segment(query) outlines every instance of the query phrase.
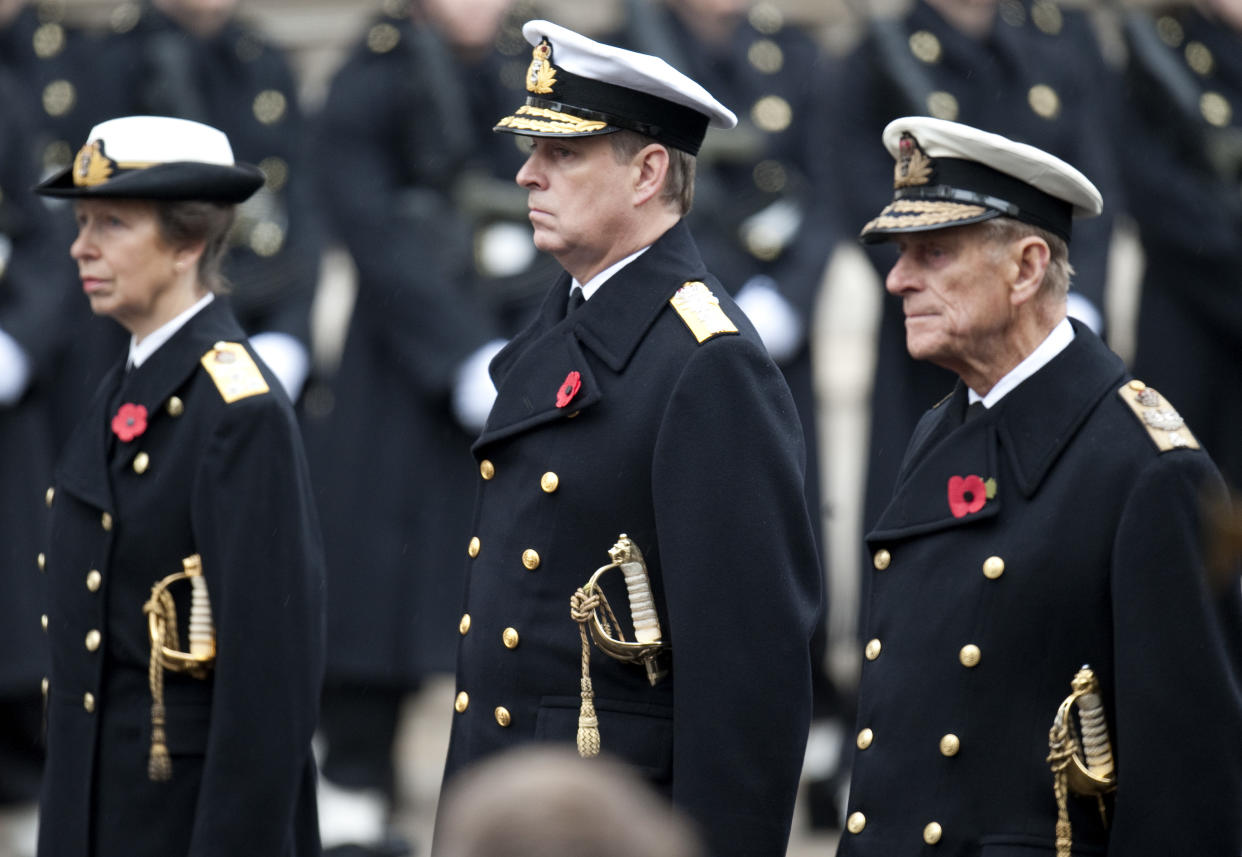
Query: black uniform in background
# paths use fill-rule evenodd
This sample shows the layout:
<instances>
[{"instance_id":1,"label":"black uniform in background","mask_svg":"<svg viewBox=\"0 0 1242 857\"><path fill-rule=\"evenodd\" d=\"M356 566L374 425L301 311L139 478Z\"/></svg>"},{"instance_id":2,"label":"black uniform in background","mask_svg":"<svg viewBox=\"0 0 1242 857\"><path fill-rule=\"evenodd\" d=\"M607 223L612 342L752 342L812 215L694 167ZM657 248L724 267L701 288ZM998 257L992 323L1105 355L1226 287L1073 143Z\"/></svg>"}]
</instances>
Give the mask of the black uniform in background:
<instances>
[{"instance_id":1,"label":"black uniform in background","mask_svg":"<svg viewBox=\"0 0 1242 857\"><path fill-rule=\"evenodd\" d=\"M962 122L1041 148L1075 165L1101 190L1105 201L1104 215L1077 225L1070 253L1076 274L1070 287L1101 311L1116 182L1107 112L1112 90L1085 16L1043 0L1027 6L1013 0L999 2L991 32L977 40L954 28L937 10L920 0L903 20L873 20L865 41L847 57L831 79L835 92L830 108L834 135L826 148L838 172L842 224L849 232L858 229L891 199L893 160L876 142L887 122L902 115L929 115ZM903 451L921 414L951 390L956 378L946 370L908 357L900 299L885 295L879 331L871 410L871 434L863 520L864 531L873 525L889 501ZM882 284L897 255L889 244L868 248Z\"/></svg>"},{"instance_id":2,"label":"black uniform in background","mask_svg":"<svg viewBox=\"0 0 1242 857\"><path fill-rule=\"evenodd\" d=\"M0 25L0 67L10 73L15 85L12 97L4 100L5 111L23 115L28 126L26 159L38 172L35 177L48 175L69 165L93 125L109 118L108 82L100 72L102 39L96 34L76 28L62 20L63 4L33 2L22 5L8 25ZM47 378L53 447L61 447L108 368L123 353L126 337L117 324L94 317L77 287L76 266L67 255L73 233L72 205L56 200L42 200L53 216L53 227L62 231L56 251L47 253L43 274L72 281L72 299L63 302L55 325L45 327L38 338L45 345L55 344L41 370Z\"/></svg>"},{"instance_id":3,"label":"black uniform in background","mask_svg":"<svg viewBox=\"0 0 1242 857\"><path fill-rule=\"evenodd\" d=\"M323 560L311 490L294 412L275 378L244 346L244 335L223 301L214 300L193 317L140 366L125 372L119 363L110 371L58 462L48 501L46 618L52 665L46 692L48 756L41 803L40 854L49 857L149 857L258 854L291 857L319 854L311 745L322 675ZM216 662L206 679L164 671L165 742L171 757L171 780L152 782L147 771L152 742L151 642L144 607L155 582L182 569L183 557L200 554L215 624ZM208 373L205 363L242 367L251 361L248 395L238 398ZM148 415L128 441L116 432L114 416L123 404L144 406ZM188 616L188 583L172 591L182 623ZM237 350L220 357L224 342Z\"/></svg>"},{"instance_id":4,"label":"black uniform in background","mask_svg":"<svg viewBox=\"0 0 1242 857\"><path fill-rule=\"evenodd\" d=\"M463 58L437 29L403 12L374 20L335 78L315 129L315 173L333 236L345 244L357 269L357 292L339 367L316 383L307 396L305 432L322 515L329 573L328 670L323 710L324 774L334 784L352 789L378 789L391 804L394 784L393 744L402 699L430 673L451 673L462 586L460 564L466 542L474 485L469 446L478 426L463 427L450 405L462 363L485 344L515 334L541 299L556 263L533 249L525 192L513 180L526 155L513 137L492 133L491 126L521 92L529 51L519 29L530 8L512 8L488 52Z\"/></svg>"},{"instance_id":5,"label":"black uniform in background","mask_svg":"<svg viewBox=\"0 0 1242 857\"><path fill-rule=\"evenodd\" d=\"M296 85L286 58L260 34L235 18L209 39L196 36L161 11L145 4L129 16L113 16L114 34L106 41L99 76L107 83L106 104L112 116L142 114L172 116L208 123L228 135L236 159L258 165L265 172L266 185L240 206L223 272L233 289L228 298L235 315L273 370L287 383L283 367L258 338L262 333L286 334L298 343L305 359L301 378L287 392L296 399L309 364L309 313L317 283L321 245L305 149L308 133L299 105Z\"/></svg>"},{"instance_id":6,"label":"black uniform in background","mask_svg":"<svg viewBox=\"0 0 1242 857\"><path fill-rule=\"evenodd\" d=\"M1242 492L1242 33L1188 5L1150 17L1136 12L1128 17L1125 30L1130 50L1126 97L1127 114L1123 132L1115 136L1117 158L1124 170L1128 212L1137 223L1146 266L1142 286L1134 371L1142 380L1170 393L1235 492Z\"/></svg>"},{"instance_id":7,"label":"black uniform in background","mask_svg":"<svg viewBox=\"0 0 1242 857\"><path fill-rule=\"evenodd\" d=\"M47 670L46 640L39 626L43 586L40 527L43 496L50 474L53 456L49 391L60 317L76 286L65 250L68 238L56 228L53 218L30 189L38 180L26 117L20 109L0 110L0 340L0 520L0 577L4 582L4 596L0 598L0 763L0 809L32 803L37 799L42 762L41 681ZM0 102L12 108L20 104L19 83L0 66Z\"/></svg>"}]
</instances>

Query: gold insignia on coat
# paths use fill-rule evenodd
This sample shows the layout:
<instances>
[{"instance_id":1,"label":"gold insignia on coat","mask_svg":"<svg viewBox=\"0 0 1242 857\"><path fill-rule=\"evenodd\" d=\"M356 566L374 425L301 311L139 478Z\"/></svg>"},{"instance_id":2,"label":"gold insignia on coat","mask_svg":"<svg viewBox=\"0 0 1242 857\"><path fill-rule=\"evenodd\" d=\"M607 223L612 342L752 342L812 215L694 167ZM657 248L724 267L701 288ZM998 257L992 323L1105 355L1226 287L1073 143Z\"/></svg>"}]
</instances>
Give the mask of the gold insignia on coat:
<instances>
[{"instance_id":1,"label":"gold insignia on coat","mask_svg":"<svg viewBox=\"0 0 1242 857\"><path fill-rule=\"evenodd\" d=\"M1199 449L1200 445L1186 425L1183 419L1167 400L1153 388L1136 379L1129 382L1119 389L1118 394L1128 404L1147 430L1154 443L1162 452L1182 448Z\"/></svg>"},{"instance_id":2,"label":"gold insignia on coat","mask_svg":"<svg viewBox=\"0 0 1242 857\"><path fill-rule=\"evenodd\" d=\"M671 299L670 303L693 333L700 344L719 334L738 332L738 328L734 325L720 307L719 300L711 291L705 283L698 281L687 281Z\"/></svg>"},{"instance_id":3,"label":"gold insignia on coat","mask_svg":"<svg viewBox=\"0 0 1242 857\"><path fill-rule=\"evenodd\" d=\"M930 180L932 173L932 162L921 149L916 139L908 132L903 132L899 145L899 154L894 169L894 189L910 186L926 185Z\"/></svg>"},{"instance_id":4,"label":"gold insignia on coat","mask_svg":"<svg viewBox=\"0 0 1242 857\"><path fill-rule=\"evenodd\" d=\"M269 387L257 365L243 346L235 342L217 342L214 347L203 356L200 361L211 377L225 402L230 403L252 396L269 392Z\"/></svg>"},{"instance_id":5,"label":"gold insignia on coat","mask_svg":"<svg viewBox=\"0 0 1242 857\"><path fill-rule=\"evenodd\" d=\"M550 44L546 38L532 50L532 60L527 70L526 79L526 89L530 92L538 94L551 94L556 81L555 70L550 62L552 50Z\"/></svg>"}]
</instances>

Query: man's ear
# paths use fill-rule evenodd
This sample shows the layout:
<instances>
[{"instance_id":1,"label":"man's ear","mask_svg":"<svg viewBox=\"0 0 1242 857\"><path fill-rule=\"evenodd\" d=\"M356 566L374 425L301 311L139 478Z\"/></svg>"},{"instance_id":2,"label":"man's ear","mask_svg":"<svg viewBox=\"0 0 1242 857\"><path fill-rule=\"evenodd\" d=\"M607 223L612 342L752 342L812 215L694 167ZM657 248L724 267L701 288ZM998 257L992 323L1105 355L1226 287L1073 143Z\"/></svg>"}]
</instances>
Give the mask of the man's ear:
<instances>
[{"instance_id":1,"label":"man's ear","mask_svg":"<svg viewBox=\"0 0 1242 857\"><path fill-rule=\"evenodd\" d=\"M1011 246L1012 257L1017 269L1016 280L1011 284L1010 301L1015 306L1023 304L1031 300L1039 293L1050 259L1051 252L1047 243L1038 236L1030 235L1017 240Z\"/></svg>"},{"instance_id":2,"label":"man's ear","mask_svg":"<svg viewBox=\"0 0 1242 857\"><path fill-rule=\"evenodd\" d=\"M661 144L653 143L647 145L636 154L632 162L635 168L633 188L636 205L641 205L663 192L666 177L668 173L670 161L668 149Z\"/></svg>"}]
</instances>

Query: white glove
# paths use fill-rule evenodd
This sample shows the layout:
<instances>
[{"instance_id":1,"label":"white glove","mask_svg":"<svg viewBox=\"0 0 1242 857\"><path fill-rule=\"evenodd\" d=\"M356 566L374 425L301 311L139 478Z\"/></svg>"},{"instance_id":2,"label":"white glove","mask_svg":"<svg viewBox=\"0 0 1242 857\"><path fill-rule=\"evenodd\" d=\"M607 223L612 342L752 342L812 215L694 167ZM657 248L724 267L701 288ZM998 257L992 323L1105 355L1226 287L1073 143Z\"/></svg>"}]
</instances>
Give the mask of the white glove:
<instances>
[{"instance_id":1,"label":"white glove","mask_svg":"<svg viewBox=\"0 0 1242 857\"><path fill-rule=\"evenodd\" d=\"M17 402L25 392L31 380L31 369L30 362L21 346L7 333L0 329L0 406L8 406Z\"/></svg>"},{"instance_id":2,"label":"white glove","mask_svg":"<svg viewBox=\"0 0 1242 857\"><path fill-rule=\"evenodd\" d=\"M477 433L484 427L497 393L488 371L491 360L506 344L505 340L495 339L481 346L462 363L458 370L451 398L451 406L455 417L466 430Z\"/></svg>"},{"instance_id":3,"label":"white glove","mask_svg":"<svg viewBox=\"0 0 1242 857\"><path fill-rule=\"evenodd\" d=\"M1102 330L1103 318L1101 313L1090 300L1079 293L1071 291L1067 296L1067 314L1083 323L1096 333L1100 334Z\"/></svg>"},{"instance_id":4,"label":"white glove","mask_svg":"<svg viewBox=\"0 0 1242 857\"><path fill-rule=\"evenodd\" d=\"M250 337L250 343L259 356L281 383L291 401L296 401L306 380L310 367L310 357L306 348L295 338L287 334L278 332L263 332Z\"/></svg>"},{"instance_id":5,"label":"white glove","mask_svg":"<svg viewBox=\"0 0 1242 857\"><path fill-rule=\"evenodd\" d=\"M778 364L786 361L794 355L802 343L804 332L804 325L793 307L776 289L775 281L765 275L759 275L749 278L734 299L754 325L770 355Z\"/></svg>"}]
</instances>

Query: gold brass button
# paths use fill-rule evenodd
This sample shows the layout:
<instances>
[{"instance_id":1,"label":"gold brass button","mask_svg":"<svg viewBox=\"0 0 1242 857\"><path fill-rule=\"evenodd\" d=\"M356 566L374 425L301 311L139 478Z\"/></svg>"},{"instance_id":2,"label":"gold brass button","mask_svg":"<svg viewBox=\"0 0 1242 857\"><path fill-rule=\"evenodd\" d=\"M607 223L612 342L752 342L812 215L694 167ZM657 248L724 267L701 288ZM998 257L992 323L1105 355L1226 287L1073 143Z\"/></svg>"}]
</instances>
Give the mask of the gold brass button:
<instances>
[{"instance_id":1,"label":"gold brass button","mask_svg":"<svg viewBox=\"0 0 1242 857\"><path fill-rule=\"evenodd\" d=\"M42 630L46 632L48 628L49 624L49 618L47 614L41 614L41 624Z\"/></svg>"},{"instance_id":2,"label":"gold brass button","mask_svg":"<svg viewBox=\"0 0 1242 857\"><path fill-rule=\"evenodd\" d=\"M46 556L44 552L40 552L37 556L37 566L40 572L42 572L45 570L46 562Z\"/></svg>"},{"instance_id":3,"label":"gold brass button","mask_svg":"<svg viewBox=\"0 0 1242 857\"><path fill-rule=\"evenodd\" d=\"M880 655L882 648L882 643L878 638L874 638L866 644L864 652L866 659L873 661Z\"/></svg>"},{"instance_id":4,"label":"gold brass button","mask_svg":"<svg viewBox=\"0 0 1242 857\"><path fill-rule=\"evenodd\" d=\"M881 571L887 569L891 562L891 555L889 551L885 549L879 549L874 555L873 560L873 564L876 569Z\"/></svg>"},{"instance_id":5,"label":"gold brass button","mask_svg":"<svg viewBox=\"0 0 1242 857\"><path fill-rule=\"evenodd\" d=\"M471 538L468 548L468 553L469 557L474 558L478 556L482 544L477 536Z\"/></svg>"},{"instance_id":6,"label":"gold brass button","mask_svg":"<svg viewBox=\"0 0 1242 857\"><path fill-rule=\"evenodd\" d=\"M1003 575L1005 568L1005 564L1002 558L998 556L990 556L984 562L982 568L984 576L990 580L995 580Z\"/></svg>"},{"instance_id":7,"label":"gold brass button","mask_svg":"<svg viewBox=\"0 0 1242 857\"><path fill-rule=\"evenodd\" d=\"M86 634L85 641L85 646L88 651L93 652L99 648L101 641L101 635L98 630L92 629Z\"/></svg>"},{"instance_id":8,"label":"gold brass button","mask_svg":"<svg viewBox=\"0 0 1242 857\"><path fill-rule=\"evenodd\" d=\"M483 480L491 480L495 474L495 468L493 464L490 460L485 459L480 462L479 468L480 474Z\"/></svg>"},{"instance_id":9,"label":"gold brass button","mask_svg":"<svg viewBox=\"0 0 1242 857\"><path fill-rule=\"evenodd\" d=\"M97 570L93 569L88 572L86 579L86 585L89 591L94 592L98 591L102 582L102 574Z\"/></svg>"},{"instance_id":10,"label":"gold brass button","mask_svg":"<svg viewBox=\"0 0 1242 857\"><path fill-rule=\"evenodd\" d=\"M850 833L855 834L861 833L866 825L866 819L864 814L860 812L854 812L848 817L847 824L847 829Z\"/></svg>"},{"instance_id":11,"label":"gold brass button","mask_svg":"<svg viewBox=\"0 0 1242 857\"><path fill-rule=\"evenodd\" d=\"M146 452L139 452L133 460L132 467L135 473L141 475L148 469L150 461L149 456Z\"/></svg>"},{"instance_id":12,"label":"gold brass button","mask_svg":"<svg viewBox=\"0 0 1242 857\"><path fill-rule=\"evenodd\" d=\"M967 644L960 649L959 658L963 666L970 668L974 667L979 663L981 656L981 651L978 646L971 644Z\"/></svg>"},{"instance_id":13,"label":"gold brass button","mask_svg":"<svg viewBox=\"0 0 1242 857\"><path fill-rule=\"evenodd\" d=\"M960 739L955 734L947 733L941 739L939 745L940 752L947 757L951 757L956 755L960 748Z\"/></svg>"},{"instance_id":14,"label":"gold brass button","mask_svg":"<svg viewBox=\"0 0 1242 857\"><path fill-rule=\"evenodd\" d=\"M556 492L559 486L559 476L555 473L550 471L543 474L540 481L541 489L546 493L550 494Z\"/></svg>"},{"instance_id":15,"label":"gold brass button","mask_svg":"<svg viewBox=\"0 0 1242 857\"><path fill-rule=\"evenodd\" d=\"M865 728L858 733L856 741L857 749L864 750L870 747L873 741L874 735L873 730L869 728Z\"/></svg>"},{"instance_id":16,"label":"gold brass button","mask_svg":"<svg viewBox=\"0 0 1242 857\"><path fill-rule=\"evenodd\" d=\"M94 711L96 702L94 695L90 692L84 693L83 701L84 709L89 713Z\"/></svg>"},{"instance_id":17,"label":"gold brass button","mask_svg":"<svg viewBox=\"0 0 1242 857\"><path fill-rule=\"evenodd\" d=\"M104 531L111 531L113 524L113 519L109 512L103 512L101 516L101 525Z\"/></svg>"},{"instance_id":18,"label":"gold brass button","mask_svg":"<svg viewBox=\"0 0 1242 857\"><path fill-rule=\"evenodd\" d=\"M50 682L47 677L43 677L41 682L41 686L42 694L45 700L48 695L50 687Z\"/></svg>"},{"instance_id":19,"label":"gold brass button","mask_svg":"<svg viewBox=\"0 0 1242 857\"><path fill-rule=\"evenodd\" d=\"M464 636L469 631L471 624L471 617L469 613L464 613L459 623L459 633Z\"/></svg>"},{"instance_id":20,"label":"gold brass button","mask_svg":"<svg viewBox=\"0 0 1242 857\"><path fill-rule=\"evenodd\" d=\"M533 549L526 549L522 555L522 564L529 570L535 570L540 566L541 559L537 551Z\"/></svg>"},{"instance_id":21,"label":"gold brass button","mask_svg":"<svg viewBox=\"0 0 1242 857\"><path fill-rule=\"evenodd\" d=\"M519 634L513 627L506 627L502 634L502 642L506 648L511 649L516 648L519 642Z\"/></svg>"},{"instance_id":22,"label":"gold brass button","mask_svg":"<svg viewBox=\"0 0 1242 857\"><path fill-rule=\"evenodd\" d=\"M1137 392L1141 392L1146 389L1146 385L1142 380L1134 379L1128 383L1129 388Z\"/></svg>"},{"instance_id":23,"label":"gold brass button","mask_svg":"<svg viewBox=\"0 0 1242 857\"><path fill-rule=\"evenodd\" d=\"M938 843L942 837L942 826L938 823L934 821L928 823L925 827L923 833L923 838L926 844L933 845Z\"/></svg>"},{"instance_id":24,"label":"gold brass button","mask_svg":"<svg viewBox=\"0 0 1242 857\"><path fill-rule=\"evenodd\" d=\"M45 493L45 501L46 505L50 508L52 506L55 494L55 487L48 487Z\"/></svg>"},{"instance_id":25,"label":"gold brass button","mask_svg":"<svg viewBox=\"0 0 1242 857\"><path fill-rule=\"evenodd\" d=\"M503 706L497 706L494 711L495 721L502 727L508 727L511 722L511 716L509 711Z\"/></svg>"},{"instance_id":26,"label":"gold brass button","mask_svg":"<svg viewBox=\"0 0 1242 857\"><path fill-rule=\"evenodd\" d=\"M178 396L171 396L166 405L166 409L168 414L173 417L178 417L184 413L184 403Z\"/></svg>"},{"instance_id":27,"label":"gold brass button","mask_svg":"<svg viewBox=\"0 0 1242 857\"><path fill-rule=\"evenodd\" d=\"M457 694L454 705L456 712L461 713L465 712L467 710L469 703L469 696L467 692L462 691Z\"/></svg>"}]
</instances>

